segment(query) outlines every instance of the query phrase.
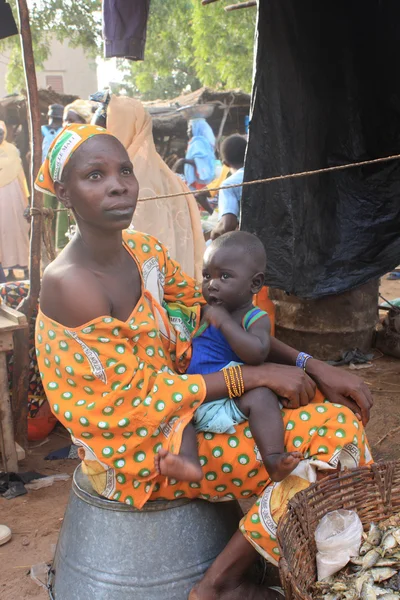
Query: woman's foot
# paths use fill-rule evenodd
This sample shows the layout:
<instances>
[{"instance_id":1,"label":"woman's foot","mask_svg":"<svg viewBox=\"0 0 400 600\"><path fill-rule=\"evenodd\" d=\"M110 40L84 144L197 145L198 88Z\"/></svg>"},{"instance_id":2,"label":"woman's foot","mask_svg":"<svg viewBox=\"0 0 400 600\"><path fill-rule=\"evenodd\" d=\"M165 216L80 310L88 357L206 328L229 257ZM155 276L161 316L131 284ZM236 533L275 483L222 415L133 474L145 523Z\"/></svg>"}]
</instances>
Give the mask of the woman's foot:
<instances>
[{"instance_id":1,"label":"woman's foot","mask_svg":"<svg viewBox=\"0 0 400 600\"><path fill-rule=\"evenodd\" d=\"M199 481L204 477L200 463L185 456L174 454L162 448L161 448L155 458L155 468L158 474L162 475L168 478L173 478L179 481L184 481L195 482Z\"/></svg>"},{"instance_id":2,"label":"woman's foot","mask_svg":"<svg viewBox=\"0 0 400 600\"><path fill-rule=\"evenodd\" d=\"M300 452L284 452L286 453L271 454L266 457L264 461L266 469L271 480L277 482L281 481L292 472L303 458L303 454Z\"/></svg>"}]
</instances>

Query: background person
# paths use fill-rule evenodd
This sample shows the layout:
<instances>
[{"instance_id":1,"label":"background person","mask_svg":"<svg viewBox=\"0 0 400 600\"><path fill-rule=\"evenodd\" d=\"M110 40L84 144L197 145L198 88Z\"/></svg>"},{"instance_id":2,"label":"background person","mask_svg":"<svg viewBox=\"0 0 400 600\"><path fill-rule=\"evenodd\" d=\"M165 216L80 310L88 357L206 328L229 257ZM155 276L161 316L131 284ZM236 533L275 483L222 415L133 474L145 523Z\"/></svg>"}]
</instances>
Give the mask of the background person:
<instances>
[{"instance_id":1,"label":"background person","mask_svg":"<svg viewBox=\"0 0 400 600\"><path fill-rule=\"evenodd\" d=\"M228 232L236 230L239 224L240 207L242 192L242 187L230 188L220 190L218 198L218 223L212 231L210 236L212 240ZM224 165L228 167L231 174L222 184L223 189L230 185L243 183L244 173L244 164L247 145L246 138L238 134L235 134L228 137L222 142L221 149L221 157Z\"/></svg>"},{"instance_id":2,"label":"background person","mask_svg":"<svg viewBox=\"0 0 400 600\"><path fill-rule=\"evenodd\" d=\"M14 269L24 269L24 278L28 278L29 248L29 224L24 216L24 212L28 205L29 193L21 159L18 149L6 140L7 136L7 129L4 122L0 120L0 263L3 269L8 270L7 280L15 279Z\"/></svg>"}]
</instances>

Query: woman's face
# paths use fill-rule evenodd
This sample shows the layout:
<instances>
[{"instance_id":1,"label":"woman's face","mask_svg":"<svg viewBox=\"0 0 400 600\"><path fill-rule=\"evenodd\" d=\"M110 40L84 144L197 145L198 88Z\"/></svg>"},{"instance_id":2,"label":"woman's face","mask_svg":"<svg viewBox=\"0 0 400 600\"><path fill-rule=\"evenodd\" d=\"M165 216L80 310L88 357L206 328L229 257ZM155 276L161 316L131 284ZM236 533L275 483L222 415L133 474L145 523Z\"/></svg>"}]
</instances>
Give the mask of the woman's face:
<instances>
[{"instance_id":1,"label":"woman's face","mask_svg":"<svg viewBox=\"0 0 400 600\"><path fill-rule=\"evenodd\" d=\"M70 124L76 123L79 124L83 124L87 122L79 115L74 111L73 110L69 110L67 114L64 118L63 125L65 127Z\"/></svg>"},{"instance_id":2,"label":"woman's face","mask_svg":"<svg viewBox=\"0 0 400 600\"><path fill-rule=\"evenodd\" d=\"M87 223L108 230L122 230L129 227L136 207L139 189L138 182L133 172L133 166L124 147L116 138L108 135L97 135L90 138L74 153L65 169L62 182L56 182L55 187L58 199L68 208L72 208L78 224Z\"/></svg>"}]
</instances>

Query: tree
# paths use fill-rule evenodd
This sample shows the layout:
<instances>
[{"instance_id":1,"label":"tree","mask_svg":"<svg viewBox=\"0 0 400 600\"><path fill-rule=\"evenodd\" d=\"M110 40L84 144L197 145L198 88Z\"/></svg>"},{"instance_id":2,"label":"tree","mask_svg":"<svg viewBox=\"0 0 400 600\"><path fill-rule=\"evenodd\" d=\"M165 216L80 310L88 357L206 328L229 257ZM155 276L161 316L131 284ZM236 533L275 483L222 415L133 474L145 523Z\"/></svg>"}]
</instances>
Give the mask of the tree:
<instances>
[{"instance_id":1,"label":"tree","mask_svg":"<svg viewBox=\"0 0 400 600\"><path fill-rule=\"evenodd\" d=\"M233 88L241 88L245 91L251 90L253 50L256 13L255 9L248 9L226 13L223 1L207 6L202 6L200 0L176 0L169 2L162 0L151 0L151 5L144 63L130 63L125 80L126 84L144 99L170 98L178 95L187 88L196 89L202 85L220 89Z\"/></svg>"},{"instance_id":2,"label":"tree","mask_svg":"<svg viewBox=\"0 0 400 600\"><path fill-rule=\"evenodd\" d=\"M200 0L151 0L144 62L120 61L126 73L122 88L146 100L175 97L187 89L193 90L203 85L218 89L241 88L245 91L251 90L253 50L256 10L248 9L225 13L224 6L230 1L222 0L209 6L202 6ZM101 0L31 0L31 24L37 68L42 67L49 54L51 37L68 42L72 47L81 46L91 55L101 55ZM9 91L18 91L25 86L18 36L0 41L0 51L11 50L11 57L7 77L7 87ZM13 9L16 15L16 0L9 0Z\"/></svg>"},{"instance_id":3,"label":"tree","mask_svg":"<svg viewBox=\"0 0 400 600\"><path fill-rule=\"evenodd\" d=\"M99 49L101 41L101 0L86 0L80 3L73 0L34 0L30 5L31 26L36 66L40 68L49 55L50 41L52 36L61 41L68 40L69 45L73 47L81 46L87 50L88 54L95 55L99 54ZM21 54L20 41L18 35L0 41L0 51L10 51L10 61L7 73L6 85L9 92L18 91L25 86L25 82ZM9 0L16 18L17 18L16 0Z\"/></svg>"}]
</instances>

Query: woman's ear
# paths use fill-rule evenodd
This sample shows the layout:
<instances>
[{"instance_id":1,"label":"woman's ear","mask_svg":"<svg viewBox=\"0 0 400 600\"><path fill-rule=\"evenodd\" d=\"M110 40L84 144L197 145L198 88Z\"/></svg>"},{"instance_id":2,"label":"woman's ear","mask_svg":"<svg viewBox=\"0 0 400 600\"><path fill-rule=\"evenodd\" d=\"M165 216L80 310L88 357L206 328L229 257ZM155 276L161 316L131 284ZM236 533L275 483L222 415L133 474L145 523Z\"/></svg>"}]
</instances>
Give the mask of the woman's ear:
<instances>
[{"instance_id":1,"label":"woman's ear","mask_svg":"<svg viewBox=\"0 0 400 600\"><path fill-rule=\"evenodd\" d=\"M257 294L260 291L264 284L265 280L265 276L263 272L259 272L254 275L252 279L252 285L251 290L253 294Z\"/></svg>"},{"instance_id":2,"label":"woman's ear","mask_svg":"<svg viewBox=\"0 0 400 600\"><path fill-rule=\"evenodd\" d=\"M61 182L55 181L54 183L54 187L57 198L65 207L66 208L72 208L68 194L65 185Z\"/></svg>"}]
</instances>

